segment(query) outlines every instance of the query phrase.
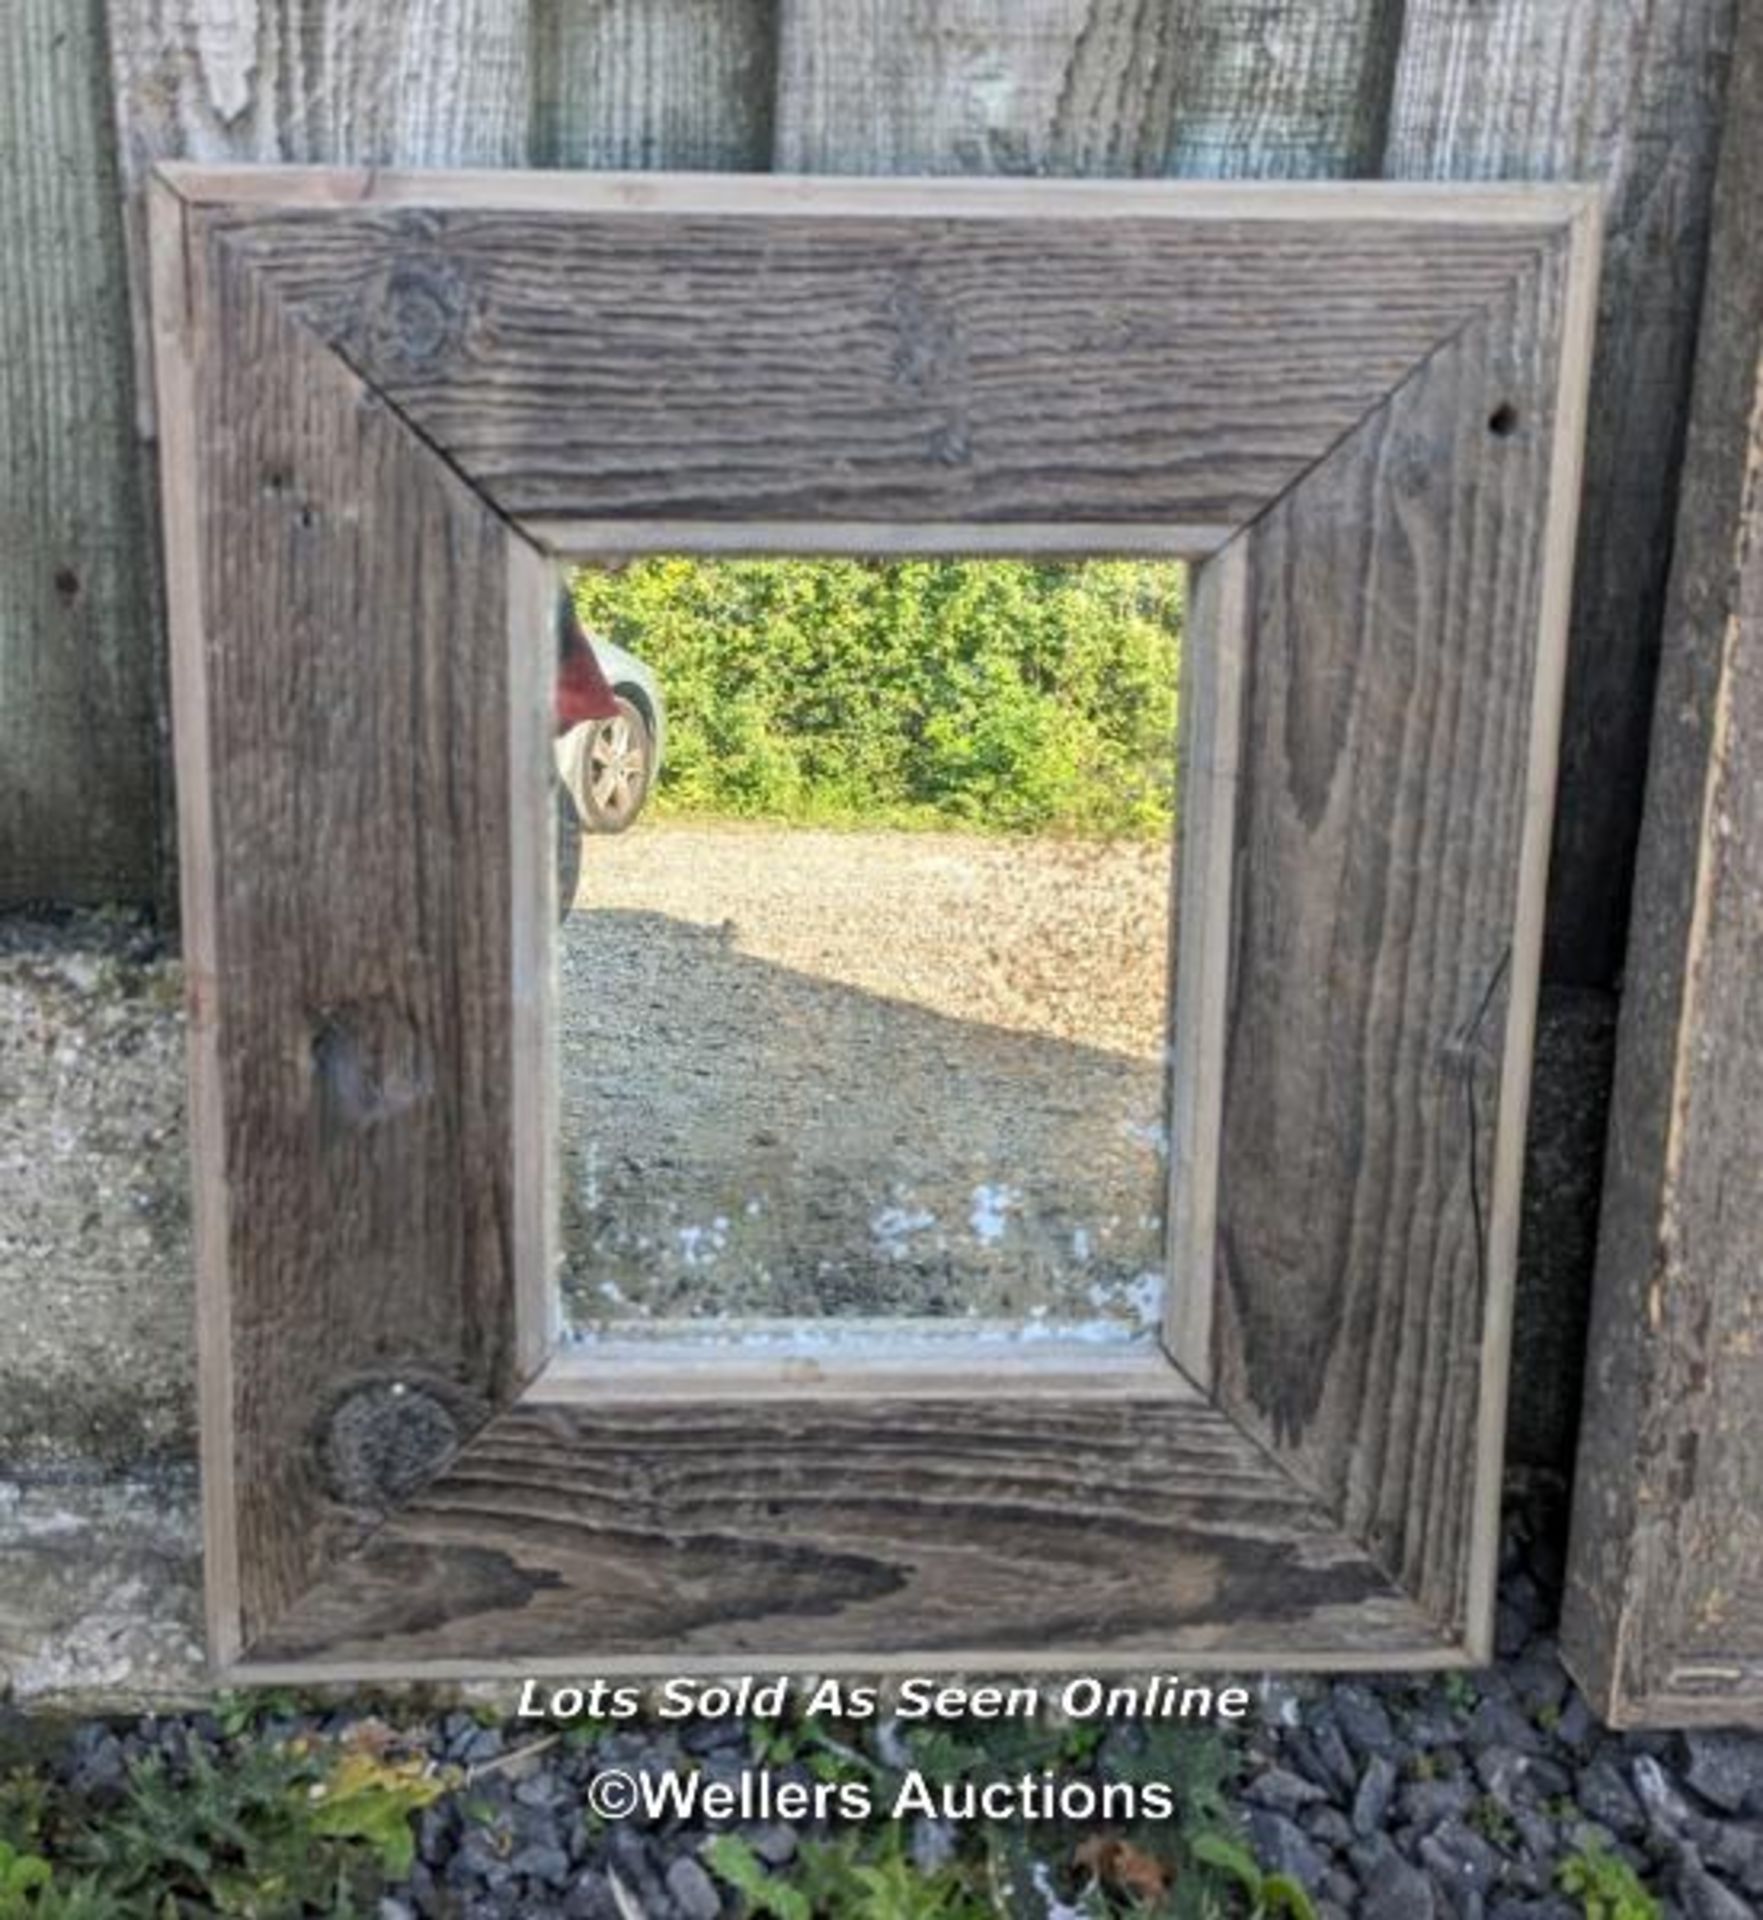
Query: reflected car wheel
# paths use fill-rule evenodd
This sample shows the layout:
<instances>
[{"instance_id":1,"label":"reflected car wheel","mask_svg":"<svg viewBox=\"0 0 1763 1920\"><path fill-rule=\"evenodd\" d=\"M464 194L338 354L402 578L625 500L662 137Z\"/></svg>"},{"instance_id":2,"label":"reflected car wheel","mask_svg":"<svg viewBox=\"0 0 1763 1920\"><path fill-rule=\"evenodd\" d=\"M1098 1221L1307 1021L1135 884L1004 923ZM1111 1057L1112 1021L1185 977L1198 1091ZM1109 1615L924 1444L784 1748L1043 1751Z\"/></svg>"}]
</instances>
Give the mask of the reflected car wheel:
<instances>
[{"instance_id":1,"label":"reflected car wheel","mask_svg":"<svg viewBox=\"0 0 1763 1920\"><path fill-rule=\"evenodd\" d=\"M631 701L619 695L617 716L591 725L577 764L579 771L578 799L586 828L598 833L620 833L635 823L646 801L652 773L653 753L650 732L641 710Z\"/></svg>"}]
</instances>

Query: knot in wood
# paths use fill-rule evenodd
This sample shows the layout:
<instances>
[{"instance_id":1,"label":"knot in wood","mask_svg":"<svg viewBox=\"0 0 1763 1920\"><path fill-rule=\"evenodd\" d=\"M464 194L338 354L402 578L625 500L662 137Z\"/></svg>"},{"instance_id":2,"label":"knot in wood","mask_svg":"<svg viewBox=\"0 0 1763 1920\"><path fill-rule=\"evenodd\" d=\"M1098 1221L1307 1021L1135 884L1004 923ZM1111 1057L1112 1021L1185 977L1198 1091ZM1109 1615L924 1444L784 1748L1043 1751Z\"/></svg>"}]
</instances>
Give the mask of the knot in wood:
<instances>
[{"instance_id":1,"label":"knot in wood","mask_svg":"<svg viewBox=\"0 0 1763 1920\"><path fill-rule=\"evenodd\" d=\"M405 259L390 267L380 279L369 308L369 344L374 373L384 379L439 373L462 348L468 331L471 303L468 284L456 265L442 257Z\"/></svg>"},{"instance_id":2,"label":"knot in wood","mask_svg":"<svg viewBox=\"0 0 1763 1920\"><path fill-rule=\"evenodd\" d=\"M453 1409L437 1393L411 1382L395 1378L370 1382L352 1389L332 1410L323 1445L327 1481L336 1497L348 1505L379 1508L399 1503L432 1477L454 1452L463 1436Z\"/></svg>"},{"instance_id":3,"label":"knot in wood","mask_svg":"<svg viewBox=\"0 0 1763 1920\"><path fill-rule=\"evenodd\" d=\"M314 1017L310 1047L317 1110L328 1133L349 1133L386 1123L430 1098L433 1080L427 1043L408 1014L398 1005L381 997L328 1009Z\"/></svg>"}]
</instances>

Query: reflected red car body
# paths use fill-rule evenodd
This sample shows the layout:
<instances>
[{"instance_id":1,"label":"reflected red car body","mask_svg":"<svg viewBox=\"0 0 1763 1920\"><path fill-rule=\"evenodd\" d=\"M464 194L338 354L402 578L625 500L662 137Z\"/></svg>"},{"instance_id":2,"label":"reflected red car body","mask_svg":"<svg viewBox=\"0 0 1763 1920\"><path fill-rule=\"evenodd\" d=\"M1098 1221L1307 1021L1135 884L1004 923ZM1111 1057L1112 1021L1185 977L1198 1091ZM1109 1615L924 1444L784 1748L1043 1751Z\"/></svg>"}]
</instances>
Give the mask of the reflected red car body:
<instances>
[{"instance_id":1,"label":"reflected red car body","mask_svg":"<svg viewBox=\"0 0 1763 1920\"><path fill-rule=\"evenodd\" d=\"M559 619L559 661L556 685L554 733L560 735L582 722L615 719L619 711L614 693L575 614L571 608Z\"/></svg>"}]
</instances>

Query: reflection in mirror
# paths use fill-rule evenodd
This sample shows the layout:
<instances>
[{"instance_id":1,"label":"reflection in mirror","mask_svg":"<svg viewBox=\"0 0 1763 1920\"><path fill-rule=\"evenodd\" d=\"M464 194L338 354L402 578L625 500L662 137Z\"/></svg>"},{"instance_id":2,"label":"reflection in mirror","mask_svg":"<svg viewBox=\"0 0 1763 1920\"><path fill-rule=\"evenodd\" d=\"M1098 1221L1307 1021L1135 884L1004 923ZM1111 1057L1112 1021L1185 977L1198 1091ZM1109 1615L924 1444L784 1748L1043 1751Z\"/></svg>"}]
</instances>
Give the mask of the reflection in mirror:
<instances>
[{"instance_id":1,"label":"reflection in mirror","mask_svg":"<svg viewBox=\"0 0 1763 1920\"><path fill-rule=\"evenodd\" d=\"M1161 1313L1169 1093L1169 982L1182 568L1168 562L660 559L574 573L560 610L557 1006L564 1324L583 1340L694 1328L752 1341L884 1320L1099 1338L1146 1337Z\"/></svg>"}]
</instances>

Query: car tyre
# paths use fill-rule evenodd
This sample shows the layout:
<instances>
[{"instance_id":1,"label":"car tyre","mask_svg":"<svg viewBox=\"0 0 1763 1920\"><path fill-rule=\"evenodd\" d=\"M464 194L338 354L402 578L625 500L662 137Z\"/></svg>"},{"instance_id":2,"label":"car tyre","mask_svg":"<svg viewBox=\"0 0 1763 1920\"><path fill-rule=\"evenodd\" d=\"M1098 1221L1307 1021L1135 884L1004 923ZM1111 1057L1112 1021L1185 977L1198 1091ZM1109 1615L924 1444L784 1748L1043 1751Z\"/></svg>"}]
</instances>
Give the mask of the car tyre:
<instances>
[{"instance_id":1,"label":"car tyre","mask_svg":"<svg viewBox=\"0 0 1763 1920\"><path fill-rule=\"evenodd\" d=\"M635 703L620 694L615 717L589 724L576 762L576 796L586 830L606 834L622 833L635 823L647 800L653 767L653 740L645 715Z\"/></svg>"},{"instance_id":2,"label":"car tyre","mask_svg":"<svg viewBox=\"0 0 1763 1920\"><path fill-rule=\"evenodd\" d=\"M583 829L576 801L560 779L556 784L555 862L556 876L556 913L559 924L567 919L573 909L578 893L582 864Z\"/></svg>"}]
</instances>

